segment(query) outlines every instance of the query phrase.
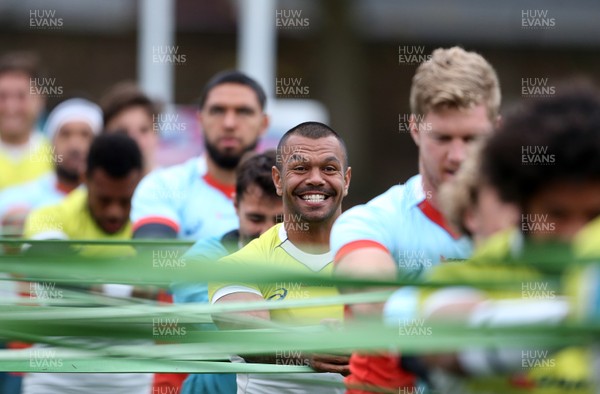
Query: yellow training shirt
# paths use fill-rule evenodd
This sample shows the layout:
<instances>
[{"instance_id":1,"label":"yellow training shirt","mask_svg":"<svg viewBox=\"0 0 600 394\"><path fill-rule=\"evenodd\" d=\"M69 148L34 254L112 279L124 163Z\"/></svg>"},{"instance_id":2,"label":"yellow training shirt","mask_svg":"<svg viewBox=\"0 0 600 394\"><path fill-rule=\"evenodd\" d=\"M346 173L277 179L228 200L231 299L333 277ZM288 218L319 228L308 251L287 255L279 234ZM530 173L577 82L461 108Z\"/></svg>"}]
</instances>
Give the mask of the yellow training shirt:
<instances>
[{"instance_id":1,"label":"yellow training shirt","mask_svg":"<svg viewBox=\"0 0 600 394\"><path fill-rule=\"evenodd\" d=\"M45 138L35 134L30 138L32 139L25 151L16 156L12 156L4 150L0 148L0 190L4 189L8 187L34 180L47 173L54 170L54 160L52 148Z\"/></svg>"},{"instance_id":2,"label":"yellow training shirt","mask_svg":"<svg viewBox=\"0 0 600 394\"><path fill-rule=\"evenodd\" d=\"M117 240L127 240L132 238L132 227L129 221L120 231L114 234L106 234L97 224L88 209L87 190L80 187L72 192L59 204L44 207L31 212L25 223L24 238L31 239L65 239L88 240L100 239ZM113 256L134 255L134 249L130 246L87 245L83 246L75 245L83 256Z\"/></svg>"},{"instance_id":3,"label":"yellow training shirt","mask_svg":"<svg viewBox=\"0 0 600 394\"><path fill-rule=\"evenodd\" d=\"M303 273L318 273L331 274L333 267L333 257L331 253L321 254L310 254L301 250L289 241L285 230L282 224L277 224L259 237L237 252L220 260L218 264L260 264L267 272L270 267L293 270ZM210 283L209 288L209 296L212 302L225 295L243 291L259 294L266 300L274 301L307 299L321 297L334 296L339 294L335 287L323 286L309 286L299 282L285 282L287 283L252 284L244 283L238 284ZM342 320L343 316L343 305L335 306L281 309L271 310L271 320L284 323L319 324L322 319L331 318Z\"/></svg>"}]
</instances>

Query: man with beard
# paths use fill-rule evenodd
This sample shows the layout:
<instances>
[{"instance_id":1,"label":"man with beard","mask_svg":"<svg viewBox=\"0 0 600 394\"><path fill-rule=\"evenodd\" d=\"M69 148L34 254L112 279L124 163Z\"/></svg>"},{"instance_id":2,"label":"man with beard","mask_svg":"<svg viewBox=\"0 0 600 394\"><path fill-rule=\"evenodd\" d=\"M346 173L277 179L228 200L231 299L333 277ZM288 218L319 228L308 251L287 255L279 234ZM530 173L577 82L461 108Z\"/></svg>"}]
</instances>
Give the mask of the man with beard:
<instances>
[{"instance_id":1,"label":"man with beard","mask_svg":"<svg viewBox=\"0 0 600 394\"><path fill-rule=\"evenodd\" d=\"M102 127L102 114L99 107L90 101L78 98L65 100L53 110L48 117L45 128L46 134L53 144L53 155L55 171L34 181L7 189L0 193L0 215L5 235L20 236L24 219L27 213L34 209L60 202L65 196L79 185L84 172L87 155L92 140L100 131Z\"/></svg>"},{"instance_id":2,"label":"man with beard","mask_svg":"<svg viewBox=\"0 0 600 394\"><path fill-rule=\"evenodd\" d=\"M196 157L182 164L154 171L144 178L134 194L131 216L135 238L165 238L200 239L221 235L238 227L238 222L233 203L235 187L235 171L243 153L254 150L260 137L266 131L269 121L264 111L266 95L257 82L240 72L226 71L216 75L206 85L201 97L198 119L202 127L207 154L206 158Z\"/></svg>"},{"instance_id":3,"label":"man with beard","mask_svg":"<svg viewBox=\"0 0 600 394\"><path fill-rule=\"evenodd\" d=\"M342 199L347 195L351 177L345 145L340 136L326 125L316 122L305 122L293 128L284 135L278 144L276 166L271 170L277 193L283 200L283 222L274 226L239 251L220 260L219 264L261 264L261 268L267 271L272 268L285 268L303 273L331 273L333 266L333 256L329 249L329 238L332 225L341 212ZM264 375L258 374L237 374L238 393L296 393L343 392L343 390L314 384L314 381L342 381L342 374L348 373L348 357L310 354L283 355L234 356L233 361L299 365L306 365L321 373ZM336 287L308 285L300 282L292 283L210 283L209 292L212 303L221 304L229 302L278 301L333 296L337 294ZM262 310L243 313L243 317L254 317L294 326L313 325L327 319L343 320L343 308L340 304L332 306ZM228 321L227 317L213 316L219 328L229 329L244 328L245 324Z\"/></svg>"}]
</instances>

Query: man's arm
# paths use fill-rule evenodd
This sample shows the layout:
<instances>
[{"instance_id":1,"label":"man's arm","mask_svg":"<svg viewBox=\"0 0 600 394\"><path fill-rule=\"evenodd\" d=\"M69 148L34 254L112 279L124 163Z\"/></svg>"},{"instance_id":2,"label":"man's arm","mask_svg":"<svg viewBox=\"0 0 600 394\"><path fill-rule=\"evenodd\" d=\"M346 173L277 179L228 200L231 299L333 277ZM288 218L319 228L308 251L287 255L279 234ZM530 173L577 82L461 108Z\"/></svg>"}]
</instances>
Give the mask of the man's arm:
<instances>
[{"instance_id":1,"label":"man's arm","mask_svg":"<svg viewBox=\"0 0 600 394\"><path fill-rule=\"evenodd\" d=\"M298 355L286 355L285 363L289 363L289 358L292 357L302 362L303 365L309 366L318 372L324 372L339 373L345 375L349 375L349 357L342 355L316 354L309 353L302 353ZM213 320L219 328L225 330L249 328L254 328L250 322L234 322L235 318L240 316L248 318L270 320L270 314L268 310L255 310L257 311L235 312L219 315L213 315ZM214 301L214 305L222 305L228 302L254 302L265 301L261 295L250 292L237 292L225 295ZM278 360L276 355L270 354L263 355L240 355L246 362L253 363L261 363L276 364L283 360Z\"/></svg>"},{"instance_id":2,"label":"man's arm","mask_svg":"<svg viewBox=\"0 0 600 394\"><path fill-rule=\"evenodd\" d=\"M149 220L145 223L137 226L136 227L133 233L133 238L138 239L173 239L177 238L177 228L173 226L170 226L164 223L161 223L157 220L153 222Z\"/></svg>"},{"instance_id":3,"label":"man's arm","mask_svg":"<svg viewBox=\"0 0 600 394\"><path fill-rule=\"evenodd\" d=\"M387 250L376 247L367 247L354 250L342 256L336 263L333 275L351 278L370 279L385 279L396 278L397 272L396 264ZM367 304L354 304L350 306L352 312L354 316L365 315L381 315L384 303L369 303ZM341 288L341 292L355 292L359 289L347 288ZM380 286L370 290L383 290ZM370 289L361 288L362 291Z\"/></svg>"},{"instance_id":4,"label":"man's arm","mask_svg":"<svg viewBox=\"0 0 600 394\"><path fill-rule=\"evenodd\" d=\"M332 228L330 239L331 250L335 254L334 263L334 275L362 279L395 279L397 275L397 265L392 256L395 240L393 230L398 225L397 212L394 205L390 203L391 193L395 192L391 190L364 205L356 206L345 212L337 219ZM356 304L350 307L353 314L381 314L382 305L366 304ZM340 292L357 292L359 289L341 288ZM360 288L360 290L383 290L379 287L375 289Z\"/></svg>"},{"instance_id":5,"label":"man's arm","mask_svg":"<svg viewBox=\"0 0 600 394\"><path fill-rule=\"evenodd\" d=\"M173 190L177 190L178 185L174 183L177 179L176 174L169 174L164 171L159 171L153 172L144 177L137 187L132 199L132 206L130 216L133 227L133 238L140 239L140 238L169 239L177 238L179 230L179 223L180 219L179 214L178 207L181 201Z\"/></svg>"},{"instance_id":6,"label":"man's arm","mask_svg":"<svg viewBox=\"0 0 600 394\"><path fill-rule=\"evenodd\" d=\"M225 314L213 315L213 320L219 329L226 330L230 330L251 328L248 322L235 322L235 317L257 318L259 319L270 320L270 314L268 310L256 310L258 311L234 312ZM226 303L237 302L257 302L264 301L264 298L260 295L249 292L238 292L225 295L221 297L214 302L215 305L222 305Z\"/></svg>"}]
</instances>

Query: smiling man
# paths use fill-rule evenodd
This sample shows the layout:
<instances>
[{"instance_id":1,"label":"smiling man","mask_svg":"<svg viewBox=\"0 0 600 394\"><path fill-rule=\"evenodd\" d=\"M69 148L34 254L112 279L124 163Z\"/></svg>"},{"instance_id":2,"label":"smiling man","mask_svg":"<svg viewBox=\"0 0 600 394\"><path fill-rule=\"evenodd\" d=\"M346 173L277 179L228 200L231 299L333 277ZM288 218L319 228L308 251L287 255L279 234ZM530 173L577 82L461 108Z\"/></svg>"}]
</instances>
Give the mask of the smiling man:
<instances>
[{"instance_id":1,"label":"smiling man","mask_svg":"<svg viewBox=\"0 0 600 394\"><path fill-rule=\"evenodd\" d=\"M38 86L38 81L50 79L42 77L37 56L31 53L19 52L2 55L0 59L0 190L36 179L53 169L53 161L50 147L46 139L36 129L36 124L45 104L45 97L42 93L43 87Z\"/></svg>"},{"instance_id":2,"label":"smiling man","mask_svg":"<svg viewBox=\"0 0 600 394\"><path fill-rule=\"evenodd\" d=\"M331 272L333 257L329 249L329 236L332 225L341 212L341 204L348 191L351 174L344 142L335 131L323 124L315 122L307 122L294 127L283 136L277 147L277 165L273 167L272 177L278 194L283 200L283 222L273 227L239 251L221 260L220 264L239 264L260 262L266 271L271 267L289 268L307 273ZM238 393L296 393L339 392L329 387L304 383L301 379L341 381L342 375L348 372L348 356L305 355L287 356L274 355L234 358L238 362L256 362L310 366L317 371L326 373L269 376L238 374ZM331 296L338 293L334 287L312 286L301 283L242 284L230 283L226 284L210 284L209 291L212 303L290 300ZM325 319L343 319L343 306L312 307L250 312L247 315L277 322L282 324L305 325L318 324ZM222 328L244 328L241 324L227 323L215 316L217 324Z\"/></svg>"},{"instance_id":3,"label":"smiling man","mask_svg":"<svg viewBox=\"0 0 600 394\"><path fill-rule=\"evenodd\" d=\"M277 195L271 174L272 168L276 163L276 150L268 150L260 154L247 153L242 160L237 170L235 206L240 223L239 228L227 233L221 237L214 237L207 239L199 240L183 257L191 264L203 264L209 261L216 261L221 258L235 252L259 236L279 222L283 216L283 210L281 198ZM183 384L181 390L182 394L202 393L223 394L233 394L237 392L236 374L191 374ZM193 302L208 303L208 283L194 283L192 284L174 284L171 288L175 303Z\"/></svg>"}]
</instances>

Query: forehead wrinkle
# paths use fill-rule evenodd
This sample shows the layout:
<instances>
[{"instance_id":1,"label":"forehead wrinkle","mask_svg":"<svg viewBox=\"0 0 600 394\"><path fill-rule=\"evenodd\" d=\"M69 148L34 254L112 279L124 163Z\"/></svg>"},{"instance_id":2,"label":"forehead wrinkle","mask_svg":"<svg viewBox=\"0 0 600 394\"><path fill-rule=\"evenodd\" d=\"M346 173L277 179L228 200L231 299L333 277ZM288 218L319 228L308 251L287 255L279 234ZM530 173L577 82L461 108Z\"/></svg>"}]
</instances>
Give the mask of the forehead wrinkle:
<instances>
[{"instance_id":1,"label":"forehead wrinkle","mask_svg":"<svg viewBox=\"0 0 600 394\"><path fill-rule=\"evenodd\" d=\"M306 161L306 157L300 153L296 153L298 152L290 154L290 155L287 160L288 164L289 162L300 161Z\"/></svg>"}]
</instances>

